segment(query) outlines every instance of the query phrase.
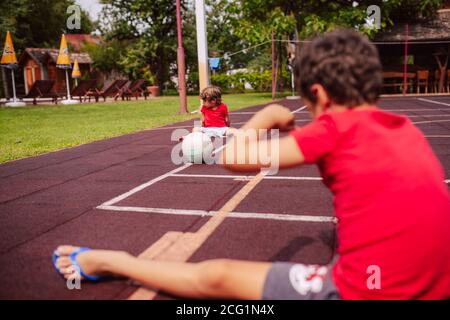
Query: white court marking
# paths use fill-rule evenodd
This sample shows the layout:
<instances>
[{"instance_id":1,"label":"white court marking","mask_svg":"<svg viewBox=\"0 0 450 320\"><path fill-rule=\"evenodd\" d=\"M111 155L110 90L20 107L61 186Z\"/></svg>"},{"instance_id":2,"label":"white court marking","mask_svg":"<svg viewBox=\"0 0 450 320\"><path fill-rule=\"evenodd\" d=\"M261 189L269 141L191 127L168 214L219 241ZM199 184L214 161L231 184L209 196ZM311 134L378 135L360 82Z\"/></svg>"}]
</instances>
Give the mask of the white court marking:
<instances>
[{"instance_id":1,"label":"white court marking","mask_svg":"<svg viewBox=\"0 0 450 320\"><path fill-rule=\"evenodd\" d=\"M121 201L142 190L168 177L172 174L176 173L183 170L192 165L191 163L188 163L184 165L168 172L149 181L134 188L129 191L118 196L102 204L101 206L109 206Z\"/></svg>"},{"instance_id":2,"label":"white court marking","mask_svg":"<svg viewBox=\"0 0 450 320\"><path fill-rule=\"evenodd\" d=\"M450 119L446 119L448 120L429 120L425 121L411 122L414 124L420 124L431 123L435 123L450 122Z\"/></svg>"},{"instance_id":3,"label":"white court marking","mask_svg":"<svg viewBox=\"0 0 450 320\"><path fill-rule=\"evenodd\" d=\"M292 114L293 112L293 114L301 111L305 109L306 108L308 107L305 105L291 112Z\"/></svg>"},{"instance_id":4,"label":"white court marking","mask_svg":"<svg viewBox=\"0 0 450 320\"><path fill-rule=\"evenodd\" d=\"M438 101L428 99L424 98L418 98L417 100L423 101L426 102L440 105L449 106L450 106L450 104L448 103L446 103Z\"/></svg>"},{"instance_id":5,"label":"white court marking","mask_svg":"<svg viewBox=\"0 0 450 320\"><path fill-rule=\"evenodd\" d=\"M249 180L255 177L256 176L250 175L217 175L197 174L173 174L169 177L180 177L203 178L207 178L232 179L236 179ZM316 181L320 181L323 179L320 177L307 177L285 176L273 176L267 175L262 178L268 180L297 180Z\"/></svg>"},{"instance_id":6,"label":"white court marking","mask_svg":"<svg viewBox=\"0 0 450 320\"><path fill-rule=\"evenodd\" d=\"M331 216L298 215L292 214L283 214L261 213L235 212L230 212L226 217L239 218L246 218L270 220L292 221L313 222L332 222L336 223L337 219ZM97 207L99 209L115 211L137 212L144 213L153 213L173 215L205 216L213 216L219 212L217 211L195 210L181 209L159 208L120 206L105 206L104 205Z\"/></svg>"},{"instance_id":7,"label":"white court marking","mask_svg":"<svg viewBox=\"0 0 450 320\"><path fill-rule=\"evenodd\" d=\"M445 114L443 115L409 115L406 117L410 118L425 117L450 117L450 114Z\"/></svg>"}]
</instances>

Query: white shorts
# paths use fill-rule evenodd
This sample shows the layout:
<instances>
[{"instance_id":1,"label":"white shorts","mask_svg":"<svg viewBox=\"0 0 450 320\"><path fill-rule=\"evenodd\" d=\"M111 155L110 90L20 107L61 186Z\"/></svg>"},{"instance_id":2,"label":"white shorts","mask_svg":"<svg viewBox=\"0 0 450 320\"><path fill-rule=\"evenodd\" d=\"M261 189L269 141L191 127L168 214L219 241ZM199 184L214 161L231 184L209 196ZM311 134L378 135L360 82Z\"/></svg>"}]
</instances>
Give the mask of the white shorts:
<instances>
[{"instance_id":1,"label":"white shorts","mask_svg":"<svg viewBox=\"0 0 450 320\"><path fill-rule=\"evenodd\" d=\"M202 132L210 137L221 137L225 136L226 133L229 128L230 127L201 127L200 130Z\"/></svg>"}]
</instances>

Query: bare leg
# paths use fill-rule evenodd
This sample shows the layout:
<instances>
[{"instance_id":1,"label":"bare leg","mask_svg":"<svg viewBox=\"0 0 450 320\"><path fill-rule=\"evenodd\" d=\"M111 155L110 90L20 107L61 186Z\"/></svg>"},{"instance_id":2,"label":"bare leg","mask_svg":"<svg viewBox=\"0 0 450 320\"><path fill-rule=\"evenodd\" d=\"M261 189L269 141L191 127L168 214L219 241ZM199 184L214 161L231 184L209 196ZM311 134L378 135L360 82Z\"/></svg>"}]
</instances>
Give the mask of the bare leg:
<instances>
[{"instance_id":1,"label":"bare leg","mask_svg":"<svg viewBox=\"0 0 450 320\"><path fill-rule=\"evenodd\" d=\"M124 252L114 251L93 250L78 255L77 260L84 272L91 275L97 275L110 274L129 278L152 288L170 293L179 296L190 298L217 298L240 299L261 299L265 280L271 263L251 262L232 260L210 260L198 263L168 262L139 259ZM78 248L70 246L62 246L58 248L59 255L58 266L66 277L69 277L73 270L68 255Z\"/></svg>"}]
</instances>

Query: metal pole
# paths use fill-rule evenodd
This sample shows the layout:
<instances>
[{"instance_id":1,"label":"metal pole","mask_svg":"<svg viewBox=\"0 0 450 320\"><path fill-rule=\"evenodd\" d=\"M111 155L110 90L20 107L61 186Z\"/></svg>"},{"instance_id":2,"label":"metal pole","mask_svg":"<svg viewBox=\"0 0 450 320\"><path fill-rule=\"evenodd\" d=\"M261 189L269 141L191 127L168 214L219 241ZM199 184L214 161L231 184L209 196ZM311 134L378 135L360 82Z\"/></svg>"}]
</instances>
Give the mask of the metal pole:
<instances>
[{"instance_id":1,"label":"metal pole","mask_svg":"<svg viewBox=\"0 0 450 320\"><path fill-rule=\"evenodd\" d=\"M11 68L12 79L13 93L13 102L16 102L17 98L16 100L16 93L15 82L14 73L14 69Z\"/></svg>"},{"instance_id":2,"label":"metal pole","mask_svg":"<svg viewBox=\"0 0 450 320\"><path fill-rule=\"evenodd\" d=\"M68 73L68 69L65 69L66 73L66 77L67 91L67 98L68 100L72 100L70 94L69 79Z\"/></svg>"},{"instance_id":3,"label":"metal pole","mask_svg":"<svg viewBox=\"0 0 450 320\"><path fill-rule=\"evenodd\" d=\"M406 24L405 27L405 47L404 70L404 77L403 92L404 97L406 94L407 75L407 71L408 55L408 24Z\"/></svg>"},{"instance_id":4,"label":"metal pole","mask_svg":"<svg viewBox=\"0 0 450 320\"><path fill-rule=\"evenodd\" d=\"M208 54L207 35L206 28L205 7L204 0L195 0L196 8L195 7L196 14L197 41L198 58L199 72L199 81L200 91L209 85L210 81L209 81L208 58Z\"/></svg>"},{"instance_id":5,"label":"metal pole","mask_svg":"<svg viewBox=\"0 0 450 320\"><path fill-rule=\"evenodd\" d=\"M294 73L295 72L291 71L291 80L292 92L292 96L295 96L295 84L294 77Z\"/></svg>"},{"instance_id":6,"label":"metal pole","mask_svg":"<svg viewBox=\"0 0 450 320\"><path fill-rule=\"evenodd\" d=\"M181 11L181 7L180 0L176 0L176 8L177 30L178 39L177 58L178 77L179 95L180 104L179 113L184 114L188 112L187 107L187 100L185 67L185 55L182 40L182 28Z\"/></svg>"}]
</instances>

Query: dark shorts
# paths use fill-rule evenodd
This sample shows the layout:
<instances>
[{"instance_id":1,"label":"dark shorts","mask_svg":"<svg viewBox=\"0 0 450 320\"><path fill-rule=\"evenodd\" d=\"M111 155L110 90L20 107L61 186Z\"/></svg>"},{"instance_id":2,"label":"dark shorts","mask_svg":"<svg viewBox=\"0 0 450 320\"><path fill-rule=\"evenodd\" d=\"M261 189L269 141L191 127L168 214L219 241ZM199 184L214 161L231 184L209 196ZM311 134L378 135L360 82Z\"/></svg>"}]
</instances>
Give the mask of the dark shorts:
<instances>
[{"instance_id":1,"label":"dark shorts","mask_svg":"<svg viewBox=\"0 0 450 320\"><path fill-rule=\"evenodd\" d=\"M336 300L340 299L338 291L333 281L332 272L335 258L332 263L325 266L300 264L296 263L275 262L269 271L265 281L262 298L268 300Z\"/></svg>"}]
</instances>

